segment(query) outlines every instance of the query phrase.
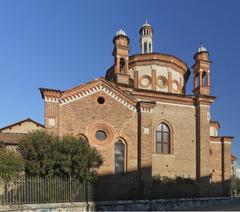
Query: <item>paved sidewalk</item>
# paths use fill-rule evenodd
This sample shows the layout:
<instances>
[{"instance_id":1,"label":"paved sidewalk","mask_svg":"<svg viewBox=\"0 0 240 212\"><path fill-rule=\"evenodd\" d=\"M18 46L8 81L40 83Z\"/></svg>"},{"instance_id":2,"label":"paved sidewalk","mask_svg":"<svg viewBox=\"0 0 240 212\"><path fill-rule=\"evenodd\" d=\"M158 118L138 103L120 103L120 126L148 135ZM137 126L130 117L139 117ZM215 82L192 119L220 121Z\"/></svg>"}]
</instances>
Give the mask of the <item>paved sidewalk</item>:
<instances>
[{"instance_id":1,"label":"paved sidewalk","mask_svg":"<svg viewBox=\"0 0 240 212\"><path fill-rule=\"evenodd\" d=\"M237 198L228 203L224 203L213 205L209 207L197 208L192 208L187 210L190 211L240 211L240 198Z\"/></svg>"}]
</instances>

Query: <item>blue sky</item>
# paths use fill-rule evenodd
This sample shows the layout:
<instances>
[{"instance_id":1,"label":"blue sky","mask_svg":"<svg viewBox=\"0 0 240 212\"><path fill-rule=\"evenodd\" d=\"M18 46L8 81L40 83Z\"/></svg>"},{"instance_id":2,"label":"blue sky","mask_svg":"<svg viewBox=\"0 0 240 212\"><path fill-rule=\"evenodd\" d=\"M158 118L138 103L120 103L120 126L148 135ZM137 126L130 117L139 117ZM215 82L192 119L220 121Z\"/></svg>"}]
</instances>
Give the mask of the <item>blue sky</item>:
<instances>
[{"instance_id":1,"label":"blue sky","mask_svg":"<svg viewBox=\"0 0 240 212\"><path fill-rule=\"evenodd\" d=\"M201 42L206 46L210 53L210 58L213 62L211 69L211 94L218 97L212 107L211 118L221 123L221 135L234 135L233 152L240 156L239 144L240 140L239 120L240 98L239 90L240 66L239 50L240 46L240 15L239 11L240 1L234 0L203 0L199 1L193 0L169 0L163 1L159 0L133 1L126 0L114 1L103 0L99 1L59 0L0 0L0 86L1 94L0 127L4 126L28 117L43 123L44 117L44 106L38 88L43 87L55 88L64 90L104 75L106 70L113 64L112 50L113 48L112 39L115 33L122 26L130 38L131 54L139 53L139 28L144 22L146 17L154 29L154 51L172 54L184 60L190 67L193 63L193 56ZM188 83L187 92L191 94L193 81L191 76Z\"/></svg>"}]
</instances>

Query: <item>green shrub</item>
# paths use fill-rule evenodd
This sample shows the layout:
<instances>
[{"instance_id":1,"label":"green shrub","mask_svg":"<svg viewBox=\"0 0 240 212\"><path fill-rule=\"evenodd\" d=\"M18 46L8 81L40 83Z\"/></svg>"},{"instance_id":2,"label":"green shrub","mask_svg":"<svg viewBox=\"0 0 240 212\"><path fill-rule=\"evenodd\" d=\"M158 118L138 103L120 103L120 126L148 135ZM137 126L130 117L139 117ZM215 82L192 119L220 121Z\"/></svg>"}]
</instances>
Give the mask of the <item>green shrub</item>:
<instances>
[{"instance_id":1,"label":"green shrub","mask_svg":"<svg viewBox=\"0 0 240 212\"><path fill-rule=\"evenodd\" d=\"M4 142L1 142L0 147L0 177L4 182L7 186L8 183L16 178L20 172L24 170L24 162L20 156L14 152L7 150L3 143Z\"/></svg>"},{"instance_id":2,"label":"green shrub","mask_svg":"<svg viewBox=\"0 0 240 212\"><path fill-rule=\"evenodd\" d=\"M20 145L20 151L25 161L25 171L27 176L54 177L66 177L71 176L82 181L87 180L85 181L93 182L96 178L97 175L96 170L98 168L102 165L103 159L99 152L96 149L89 146L88 142L81 138L74 137L69 135L61 137L62 138L45 133L44 131L36 131L29 134L24 141Z\"/></svg>"}]
</instances>

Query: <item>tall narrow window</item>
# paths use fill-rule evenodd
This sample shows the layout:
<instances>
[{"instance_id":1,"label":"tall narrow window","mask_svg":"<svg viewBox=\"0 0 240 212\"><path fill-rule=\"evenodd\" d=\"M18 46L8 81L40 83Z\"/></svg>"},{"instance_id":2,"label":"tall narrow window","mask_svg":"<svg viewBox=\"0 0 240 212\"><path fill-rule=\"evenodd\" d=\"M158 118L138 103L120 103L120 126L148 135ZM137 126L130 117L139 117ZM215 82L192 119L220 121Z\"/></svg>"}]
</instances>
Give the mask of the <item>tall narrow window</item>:
<instances>
[{"instance_id":1,"label":"tall narrow window","mask_svg":"<svg viewBox=\"0 0 240 212\"><path fill-rule=\"evenodd\" d=\"M115 144L115 173L118 174L124 174L125 166L125 145L123 141L119 139Z\"/></svg>"},{"instance_id":2,"label":"tall narrow window","mask_svg":"<svg viewBox=\"0 0 240 212\"><path fill-rule=\"evenodd\" d=\"M164 123L160 123L157 128L156 135L156 153L170 154L170 131L168 126Z\"/></svg>"},{"instance_id":3,"label":"tall narrow window","mask_svg":"<svg viewBox=\"0 0 240 212\"><path fill-rule=\"evenodd\" d=\"M147 53L147 42L144 42L144 53Z\"/></svg>"},{"instance_id":4,"label":"tall narrow window","mask_svg":"<svg viewBox=\"0 0 240 212\"><path fill-rule=\"evenodd\" d=\"M125 59L124 58L120 58L120 73L124 73L125 67Z\"/></svg>"},{"instance_id":5,"label":"tall narrow window","mask_svg":"<svg viewBox=\"0 0 240 212\"><path fill-rule=\"evenodd\" d=\"M203 72L202 75L202 80L203 86L207 86L207 76L206 72Z\"/></svg>"},{"instance_id":6,"label":"tall narrow window","mask_svg":"<svg viewBox=\"0 0 240 212\"><path fill-rule=\"evenodd\" d=\"M151 50L151 43L149 43L149 53L153 52Z\"/></svg>"}]
</instances>

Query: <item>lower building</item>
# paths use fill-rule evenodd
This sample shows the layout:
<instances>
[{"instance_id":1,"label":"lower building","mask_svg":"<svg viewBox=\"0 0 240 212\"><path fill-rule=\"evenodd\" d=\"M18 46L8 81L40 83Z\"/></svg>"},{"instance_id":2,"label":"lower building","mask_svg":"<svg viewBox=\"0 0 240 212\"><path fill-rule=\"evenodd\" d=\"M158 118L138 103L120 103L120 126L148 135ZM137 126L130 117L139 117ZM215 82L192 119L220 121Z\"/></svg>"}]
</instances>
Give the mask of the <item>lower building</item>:
<instances>
[{"instance_id":1,"label":"lower building","mask_svg":"<svg viewBox=\"0 0 240 212\"><path fill-rule=\"evenodd\" d=\"M45 130L45 127L41 124L29 118L22 120L7 126L0 128L0 141L1 141L5 144L7 149L16 152L17 150L18 144L20 143L29 132L37 130Z\"/></svg>"}]
</instances>

